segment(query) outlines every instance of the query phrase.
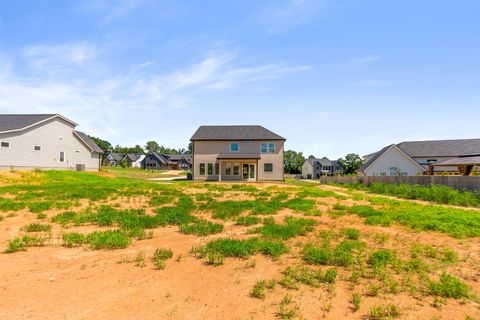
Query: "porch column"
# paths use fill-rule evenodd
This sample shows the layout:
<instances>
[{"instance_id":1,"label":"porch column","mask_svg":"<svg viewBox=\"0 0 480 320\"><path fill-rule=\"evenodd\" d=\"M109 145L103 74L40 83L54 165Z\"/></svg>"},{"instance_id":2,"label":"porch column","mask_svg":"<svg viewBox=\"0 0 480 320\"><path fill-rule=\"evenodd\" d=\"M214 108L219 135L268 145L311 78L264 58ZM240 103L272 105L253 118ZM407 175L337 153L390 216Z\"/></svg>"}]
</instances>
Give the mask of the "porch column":
<instances>
[{"instance_id":1,"label":"porch column","mask_svg":"<svg viewBox=\"0 0 480 320\"><path fill-rule=\"evenodd\" d=\"M217 161L219 162L219 172L217 172L218 176L218 181L221 182L222 167L221 164L222 164L221 160Z\"/></svg>"}]
</instances>

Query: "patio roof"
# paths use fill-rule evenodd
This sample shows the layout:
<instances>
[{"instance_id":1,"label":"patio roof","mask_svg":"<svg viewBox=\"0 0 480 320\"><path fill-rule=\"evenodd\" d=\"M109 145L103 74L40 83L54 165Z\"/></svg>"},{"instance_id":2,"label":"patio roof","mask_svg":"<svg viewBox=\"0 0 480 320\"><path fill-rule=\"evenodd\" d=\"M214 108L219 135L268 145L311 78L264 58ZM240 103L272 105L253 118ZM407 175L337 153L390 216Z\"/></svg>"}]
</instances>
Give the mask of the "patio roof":
<instances>
[{"instance_id":1,"label":"patio roof","mask_svg":"<svg viewBox=\"0 0 480 320\"><path fill-rule=\"evenodd\" d=\"M451 159L441 162L429 165L429 174L432 175L436 167L457 167L459 171L462 175L469 176L472 171L474 167L480 166L480 155L476 155L474 156L470 156L462 157Z\"/></svg>"},{"instance_id":2,"label":"patio roof","mask_svg":"<svg viewBox=\"0 0 480 320\"><path fill-rule=\"evenodd\" d=\"M260 153L223 153L225 154L220 154L217 156L217 160L237 160L246 159L250 160L254 159L260 159Z\"/></svg>"}]
</instances>

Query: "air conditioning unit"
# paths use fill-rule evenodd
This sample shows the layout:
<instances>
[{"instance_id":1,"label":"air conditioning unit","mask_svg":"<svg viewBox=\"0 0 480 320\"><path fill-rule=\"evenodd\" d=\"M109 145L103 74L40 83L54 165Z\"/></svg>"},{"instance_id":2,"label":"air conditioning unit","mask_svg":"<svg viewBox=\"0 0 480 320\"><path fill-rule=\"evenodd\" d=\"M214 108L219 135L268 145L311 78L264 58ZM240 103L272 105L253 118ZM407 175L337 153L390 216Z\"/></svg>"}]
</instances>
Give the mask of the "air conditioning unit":
<instances>
[{"instance_id":1,"label":"air conditioning unit","mask_svg":"<svg viewBox=\"0 0 480 320\"><path fill-rule=\"evenodd\" d=\"M76 164L76 171L80 172L84 172L86 168L85 164Z\"/></svg>"}]
</instances>

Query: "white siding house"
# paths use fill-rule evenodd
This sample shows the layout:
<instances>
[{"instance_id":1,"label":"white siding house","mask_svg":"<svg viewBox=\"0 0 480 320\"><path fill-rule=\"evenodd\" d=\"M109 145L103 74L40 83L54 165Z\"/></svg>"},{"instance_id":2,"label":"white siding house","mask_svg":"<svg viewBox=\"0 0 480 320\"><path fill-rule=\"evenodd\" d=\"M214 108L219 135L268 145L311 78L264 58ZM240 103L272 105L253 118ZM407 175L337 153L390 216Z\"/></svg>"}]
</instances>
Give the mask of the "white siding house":
<instances>
[{"instance_id":1,"label":"white siding house","mask_svg":"<svg viewBox=\"0 0 480 320\"><path fill-rule=\"evenodd\" d=\"M423 167L403 151L395 145L391 145L381 151L378 157L370 158L370 163L361 170L365 176L414 176L423 174L425 168Z\"/></svg>"},{"instance_id":2,"label":"white siding house","mask_svg":"<svg viewBox=\"0 0 480 320\"><path fill-rule=\"evenodd\" d=\"M0 169L32 169L36 168L47 169L76 170L99 171L102 151L86 134L74 130L77 124L70 120L55 114L42 115L38 114L26 114L22 115L4 114L0 116Z\"/></svg>"}]
</instances>

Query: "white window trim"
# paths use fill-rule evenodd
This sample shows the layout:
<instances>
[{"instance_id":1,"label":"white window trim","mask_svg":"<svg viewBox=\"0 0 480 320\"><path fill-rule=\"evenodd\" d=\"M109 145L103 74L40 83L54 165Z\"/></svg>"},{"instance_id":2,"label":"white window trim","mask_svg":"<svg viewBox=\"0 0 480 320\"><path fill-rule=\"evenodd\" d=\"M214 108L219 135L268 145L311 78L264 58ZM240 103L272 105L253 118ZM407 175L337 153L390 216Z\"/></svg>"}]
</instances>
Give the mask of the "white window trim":
<instances>
[{"instance_id":1,"label":"white window trim","mask_svg":"<svg viewBox=\"0 0 480 320\"><path fill-rule=\"evenodd\" d=\"M6 143L9 145L5 147L0 145L1 148L11 148L11 143L8 141L1 141L0 143Z\"/></svg>"},{"instance_id":2,"label":"white window trim","mask_svg":"<svg viewBox=\"0 0 480 320\"><path fill-rule=\"evenodd\" d=\"M231 143L230 144L230 152L239 152L240 150L240 144L238 143L233 142ZM235 144L238 146L238 150L232 150L232 145Z\"/></svg>"},{"instance_id":3,"label":"white window trim","mask_svg":"<svg viewBox=\"0 0 480 320\"><path fill-rule=\"evenodd\" d=\"M66 155L65 151L60 151L59 150L59 163L66 163ZM63 152L63 161L61 161L61 157L60 154Z\"/></svg>"}]
</instances>

